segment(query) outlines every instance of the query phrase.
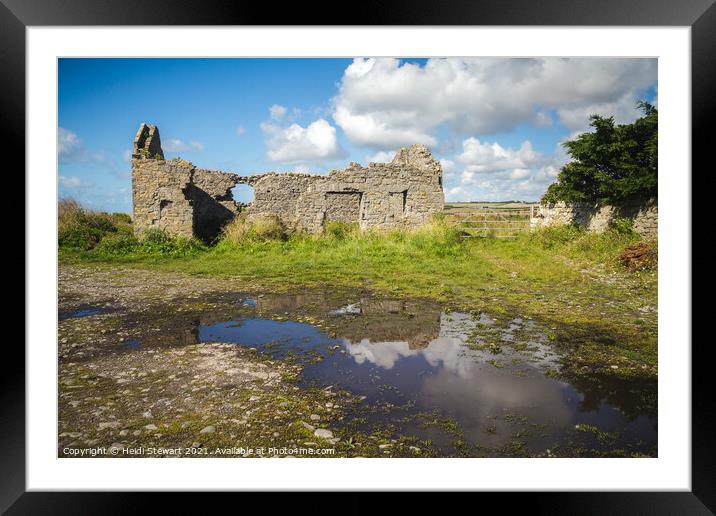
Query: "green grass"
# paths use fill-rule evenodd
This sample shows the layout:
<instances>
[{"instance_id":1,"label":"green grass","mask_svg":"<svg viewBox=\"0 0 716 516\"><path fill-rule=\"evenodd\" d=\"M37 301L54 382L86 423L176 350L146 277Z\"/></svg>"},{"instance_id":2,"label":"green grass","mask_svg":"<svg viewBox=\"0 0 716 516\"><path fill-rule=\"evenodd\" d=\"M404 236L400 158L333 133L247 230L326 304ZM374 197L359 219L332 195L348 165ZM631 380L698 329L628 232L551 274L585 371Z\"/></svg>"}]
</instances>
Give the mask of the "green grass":
<instances>
[{"instance_id":1,"label":"green grass","mask_svg":"<svg viewBox=\"0 0 716 516\"><path fill-rule=\"evenodd\" d=\"M74 256L80 259L92 260L97 259L104 260L149 259L159 257L170 257L175 258L195 255L199 252L207 249L205 245L195 238L172 238L157 229L148 231L138 239L134 234L130 216L124 213L110 213L88 210L72 199L62 199L58 205L58 245L61 257Z\"/></svg>"},{"instance_id":2,"label":"green grass","mask_svg":"<svg viewBox=\"0 0 716 516\"><path fill-rule=\"evenodd\" d=\"M154 236L154 240L133 241L127 236L111 235L91 250L60 247L60 263L141 267L203 275L242 278L250 287L272 290L314 286L365 288L396 296L433 298L453 308L476 312L485 311L497 317L527 316L537 319L550 326L550 340L570 348L573 357L572 370L615 364L619 366L605 372L618 375L654 375L656 368L656 315L643 315L638 309L646 305L657 306L657 280L655 270L629 273L618 263L617 257L624 247L640 240L632 231L613 229L601 234L589 233L572 226L556 227L523 234L514 239L462 238L460 231L445 218L438 218L435 222L417 230L384 232L359 232L351 225L331 224L323 235L291 234L244 229L208 248L197 242Z\"/></svg>"}]
</instances>

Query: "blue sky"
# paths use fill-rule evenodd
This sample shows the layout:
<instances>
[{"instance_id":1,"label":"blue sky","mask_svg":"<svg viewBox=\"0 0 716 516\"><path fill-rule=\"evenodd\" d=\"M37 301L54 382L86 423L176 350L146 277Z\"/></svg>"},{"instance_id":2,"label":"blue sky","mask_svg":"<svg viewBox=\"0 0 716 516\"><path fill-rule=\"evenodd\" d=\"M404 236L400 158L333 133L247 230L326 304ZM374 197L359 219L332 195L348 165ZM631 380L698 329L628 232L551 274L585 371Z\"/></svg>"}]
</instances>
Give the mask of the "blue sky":
<instances>
[{"instance_id":1,"label":"blue sky","mask_svg":"<svg viewBox=\"0 0 716 516\"><path fill-rule=\"evenodd\" d=\"M333 168L343 168L349 162L388 161L399 147L424 142L443 163L447 200L537 200L566 159L560 143L587 129L591 113L614 116L618 122L630 122L639 115L634 104L641 99L657 102L656 59L549 58L543 59L483 58L463 59L64 59L59 61L58 96L58 164L60 197L71 196L94 209L131 212L130 152L134 135L142 121L158 125L166 158L180 156L203 168L226 170L244 174L292 170L325 174ZM236 190L237 200L249 200L250 192Z\"/></svg>"}]
</instances>

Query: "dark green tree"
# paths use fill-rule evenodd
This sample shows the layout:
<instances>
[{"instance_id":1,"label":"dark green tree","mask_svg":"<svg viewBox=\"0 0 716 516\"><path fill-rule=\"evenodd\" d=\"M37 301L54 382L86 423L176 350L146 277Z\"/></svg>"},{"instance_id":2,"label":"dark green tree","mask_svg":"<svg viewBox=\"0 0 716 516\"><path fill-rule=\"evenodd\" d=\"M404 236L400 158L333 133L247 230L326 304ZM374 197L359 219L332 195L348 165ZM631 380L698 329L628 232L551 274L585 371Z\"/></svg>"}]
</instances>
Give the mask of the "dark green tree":
<instances>
[{"instance_id":1,"label":"dark green tree","mask_svg":"<svg viewBox=\"0 0 716 516\"><path fill-rule=\"evenodd\" d=\"M577 202L582 201L603 204L613 204L631 200L641 200L657 197L658 141L658 110L652 105L643 101L638 104L644 115L631 124L615 125L613 117L590 116L590 125L594 131L581 134L576 139L563 143L572 160L561 169L556 183L551 184L542 198L543 202Z\"/></svg>"}]
</instances>

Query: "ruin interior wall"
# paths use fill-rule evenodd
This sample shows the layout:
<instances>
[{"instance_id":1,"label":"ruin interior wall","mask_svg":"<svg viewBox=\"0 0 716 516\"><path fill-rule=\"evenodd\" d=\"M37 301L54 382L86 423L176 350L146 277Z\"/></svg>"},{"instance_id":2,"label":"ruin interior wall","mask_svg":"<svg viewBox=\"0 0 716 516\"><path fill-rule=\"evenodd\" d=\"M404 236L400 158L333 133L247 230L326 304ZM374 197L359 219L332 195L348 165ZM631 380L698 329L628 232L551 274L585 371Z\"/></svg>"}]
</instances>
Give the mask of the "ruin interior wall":
<instances>
[{"instance_id":1,"label":"ruin interior wall","mask_svg":"<svg viewBox=\"0 0 716 516\"><path fill-rule=\"evenodd\" d=\"M193 169L189 183L183 192L192 205L193 209L193 231L196 236L205 240L211 240L217 237L222 227L239 213L241 208L240 204L234 201L231 190L235 187L240 178L237 174L201 169Z\"/></svg>"}]
</instances>

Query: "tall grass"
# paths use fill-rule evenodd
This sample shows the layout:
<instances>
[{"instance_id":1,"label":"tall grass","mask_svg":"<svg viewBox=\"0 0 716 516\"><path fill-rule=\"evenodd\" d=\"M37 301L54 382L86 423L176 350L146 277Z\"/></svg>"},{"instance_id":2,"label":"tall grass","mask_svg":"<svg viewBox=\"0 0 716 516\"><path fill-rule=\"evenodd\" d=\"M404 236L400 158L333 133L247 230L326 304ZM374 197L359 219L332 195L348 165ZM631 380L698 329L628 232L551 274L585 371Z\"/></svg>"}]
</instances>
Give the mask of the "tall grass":
<instances>
[{"instance_id":1,"label":"tall grass","mask_svg":"<svg viewBox=\"0 0 716 516\"><path fill-rule=\"evenodd\" d=\"M132 260L146 258L180 258L194 256L208 249L205 244L196 238L176 237L171 237L161 230L157 229L149 229L139 239L133 235L111 235L106 237L91 251L94 258L114 259L118 258Z\"/></svg>"},{"instance_id":2,"label":"tall grass","mask_svg":"<svg viewBox=\"0 0 716 516\"><path fill-rule=\"evenodd\" d=\"M274 215L262 215L249 218L244 214L240 214L225 226L222 231L221 240L229 245L239 245L249 242L272 240L285 240L287 234L286 229L280 218Z\"/></svg>"},{"instance_id":3,"label":"tall grass","mask_svg":"<svg viewBox=\"0 0 716 516\"><path fill-rule=\"evenodd\" d=\"M350 255L380 256L399 253L411 255L420 254L443 256L456 253L462 244L459 230L449 219L442 217L437 218L429 223L416 228L360 231L358 224L332 221L326 222L324 233L289 232L277 217L238 217L225 227L221 239L215 248L219 253L275 250L287 254L343 253Z\"/></svg>"},{"instance_id":4,"label":"tall grass","mask_svg":"<svg viewBox=\"0 0 716 516\"><path fill-rule=\"evenodd\" d=\"M604 232L592 232L575 225L565 225L540 228L525 234L521 238L523 245L537 246L543 249L553 250L572 258L614 265L617 261L619 254L627 247L641 240L640 236L632 230L630 226L620 221ZM646 244L656 247L656 242L649 242Z\"/></svg>"},{"instance_id":5,"label":"tall grass","mask_svg":"<svg viewBox=\"0 0 716 516\"><path fill-rule=\"evenodd\" d=\"M58 206L58 246L62 252L83 253L83 257L94 259L114 259L120 257L144 257L155 256L178 257L190 256L207 249L202 243L195 239L170 237L161 230L148 230L140 239L134 235L131 218L128 214L99 212L85 208L73 198L60 199Z\"/></svg>"},{"instance_id":6,"label":"tall grass","mask_svg":"<svg viewBox=\"0 0 716 516\"><path fill-rule=\"evenodd\" d=\"M456 219L441 214L420 227L361 231L356 223L327 222L324 231L318 234L290 230L275 216L239 216L225 226L218 242L209 247L195 239L168 236L161 231L153 230L138 238L134 236L128 215L90 212L71 200L63 200L58 208L60 247L84 253L83 258L110 261L134 261L197 257L196 269L225 274L236 273L238 266L247 274L259 277L312 278L318 281L345 278L386 278L393 274L420 278L421 283L435 285L454 275L457 281L468 283L467 277L479 276L484 283L509 274L546 282L561 281L573 272L570 267L556 266L559 258L587 264L596 263L623 268L618 258L623 249L641 240L626 223L620 222L604 233L591 233L577 226L555 226L524 233L513 239L483 238L465 238Z\"/></svg>"},{"instance_id":7,"label":"tall grass","mask_svg":"<svg viewBox=\"0 0 716 516\"><path fill-rule=\"evenodd\" d=\"M58 206L58 245L62 248L67 248L81 250L90 250L97 246L104 237L111 234L132 234L131 219L127 214L98 212L84 208L75 200L70 198L60 199Z\"/></svg>"}]
</instances>

